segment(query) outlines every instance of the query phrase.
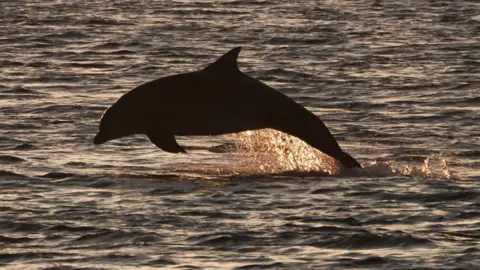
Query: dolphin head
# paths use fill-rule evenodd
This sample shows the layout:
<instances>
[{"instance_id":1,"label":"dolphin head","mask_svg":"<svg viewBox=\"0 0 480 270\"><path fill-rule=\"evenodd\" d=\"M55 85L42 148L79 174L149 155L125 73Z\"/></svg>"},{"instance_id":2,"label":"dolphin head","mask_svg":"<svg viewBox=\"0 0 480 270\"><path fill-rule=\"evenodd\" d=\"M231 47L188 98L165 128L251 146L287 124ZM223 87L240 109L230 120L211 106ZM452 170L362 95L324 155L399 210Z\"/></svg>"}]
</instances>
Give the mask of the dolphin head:
<instances>
[{"instance_id":1,"label":"dolphin head","mask_svg":"<svg viewBox=\"0 0 480 270\"><path fill-rule=\"evenodd\" d=\"M128 113L128 112L120 110L116 108L118 104L114 104L114 105L107 109L104 113L100 121L99 130L93 141L96 145L105 143L106 142L115 139L135 134L140 133L139 123L134 119L134 115Z\"/></svg>"}]
</instances>

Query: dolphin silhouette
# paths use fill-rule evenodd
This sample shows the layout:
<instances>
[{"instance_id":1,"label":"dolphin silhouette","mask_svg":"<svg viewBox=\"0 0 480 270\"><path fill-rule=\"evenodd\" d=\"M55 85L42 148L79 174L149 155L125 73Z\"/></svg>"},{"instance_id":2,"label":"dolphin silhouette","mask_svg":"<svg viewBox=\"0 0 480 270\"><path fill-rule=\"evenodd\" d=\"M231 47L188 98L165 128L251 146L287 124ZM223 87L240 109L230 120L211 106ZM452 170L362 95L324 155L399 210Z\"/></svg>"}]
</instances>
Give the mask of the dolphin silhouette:
<instances>
[{"instance_id":1,"label":"dolphin silhouette","mask_svg":"<svg viewBox=\"0 0 480 270\"><path fill-rule=\"evenodd\" d=\"M173 153L186 152L177 142L174 136L194 135L198 136L226 134L258 129L271 128L299 138L320 151L338 160L347 168L361 167L360 163L342 150L324 123L312 113L288 97L263 83L241 72L236 64L241 47L236 47L202 70L169 76L145 83L128 92L105 111L100 121L99 132L94 139L94 144L101 144L111 140L135 134L146 134L153 144L165 151Z\"/></svg>"}]
</instances>

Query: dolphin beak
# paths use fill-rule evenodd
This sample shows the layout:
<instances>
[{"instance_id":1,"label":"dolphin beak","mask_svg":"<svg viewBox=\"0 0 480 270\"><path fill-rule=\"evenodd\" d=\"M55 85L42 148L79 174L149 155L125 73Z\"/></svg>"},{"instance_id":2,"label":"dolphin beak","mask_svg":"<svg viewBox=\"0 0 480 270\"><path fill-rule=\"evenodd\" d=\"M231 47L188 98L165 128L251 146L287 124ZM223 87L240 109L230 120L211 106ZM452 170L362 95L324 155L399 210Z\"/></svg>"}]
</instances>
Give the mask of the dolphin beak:
<instances>
[{"instance_id":1,"label":"dolphin beak","mask_svg":"<svg viewBox=\"0 0 480 270\"><path fill-rule=\"evenodd\" d=\"M104 143L109 140L106 138L105 138L104 134L103 134L99 132L96 136L95 136L93 141L95 145L98 145Z\"/></svg>"}]
</instances>

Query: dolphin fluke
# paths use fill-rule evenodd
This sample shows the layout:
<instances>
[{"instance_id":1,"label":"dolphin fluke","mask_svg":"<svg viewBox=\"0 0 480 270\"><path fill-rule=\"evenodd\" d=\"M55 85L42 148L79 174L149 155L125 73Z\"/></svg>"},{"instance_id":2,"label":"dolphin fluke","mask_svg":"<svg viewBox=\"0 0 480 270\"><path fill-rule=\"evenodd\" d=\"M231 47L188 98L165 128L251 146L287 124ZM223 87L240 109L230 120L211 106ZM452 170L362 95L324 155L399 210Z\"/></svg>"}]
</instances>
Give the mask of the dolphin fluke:
<instances>
[{"instance_id":1,"label":"dolphin fluke","mask_svg":"<svg viewBox=\"0 0 480 270\"><path fill-rule=\"evenodd\" d=\"M356 167L359 168L363 168L362 166L357 160L347 153L342 151L342 153L336 158L347 168L352 168Z\"/></svg>"},{"instance_id":2,"label":"dolphin fluke","mask_svg":"<svg viewBox=\"0 0 480 270\"><path fill-rule=\"evenodd\" d=\"M241 72L236 61L242 48L237 46L203 69L197 71L169 76L145 83L126 93L105 112L100 122L100 130L94 140L94 144L101 144L111 140L135 134L145 134L156 146L165 151L173 153L186 152L175 140L175 136L195 136L216 135L268 128L279 130L302 140L322 152L336 159L348 168L361 167L360 163L351 156L343 151L324 123L315 115L288 97L263 83Z\"/></svg>"}]
</instances>

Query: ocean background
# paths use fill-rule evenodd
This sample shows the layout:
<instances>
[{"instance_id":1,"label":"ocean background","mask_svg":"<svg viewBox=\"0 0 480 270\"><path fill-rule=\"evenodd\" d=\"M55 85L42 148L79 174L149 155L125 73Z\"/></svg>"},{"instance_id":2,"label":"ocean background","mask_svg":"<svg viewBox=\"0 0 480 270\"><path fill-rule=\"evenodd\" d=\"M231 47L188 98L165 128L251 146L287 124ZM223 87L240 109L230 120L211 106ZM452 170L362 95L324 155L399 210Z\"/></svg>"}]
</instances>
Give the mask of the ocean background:
<instances>
[{"instance_id":1,"label":"ocean background","mask_svg":"<svg viewBox=\"0 0 480 270\"><path fill-rule=\"evenodd\" d=\"M0 268L5 269L453 269L480 269L480 4L476 1L364 1L156 1L150 0L82 1L18 1L0 1ZM122 95L136 86L156 78L201 69L235 46L243 46L238 62L241 70L277 89L315 113L325 122L343 149L363 163L364 170L347 170L294 138L267 129L215 137L180 137L179 142L189 154L169 154L158 149L144 136L131 136L96 146L92 144L103 111Z\"/></svg>"}]
</instances>

